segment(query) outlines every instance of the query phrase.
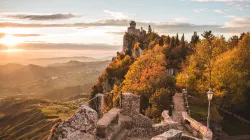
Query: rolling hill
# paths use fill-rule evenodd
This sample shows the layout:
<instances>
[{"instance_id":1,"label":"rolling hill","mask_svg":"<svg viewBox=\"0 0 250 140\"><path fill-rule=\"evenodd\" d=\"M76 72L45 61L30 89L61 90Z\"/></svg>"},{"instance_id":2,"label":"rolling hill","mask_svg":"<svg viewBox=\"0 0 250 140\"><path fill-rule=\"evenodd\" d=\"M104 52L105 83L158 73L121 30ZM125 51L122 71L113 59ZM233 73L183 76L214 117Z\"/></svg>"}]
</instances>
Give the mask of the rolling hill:
<instances>
[{"instance_id":1,"label":"rolling hill","mask_svg":"<svg viewBox=\"0 0 250 140\"><path fill-rule=\"evenodd\" d=\"M83 62L75 61L70 61L66 63L58 63L45 67L40 66L31 64L26 66L24 65L14 64L0 65L0 97L13 96L20 95L18 96L35 97L42 97L48 99L53 99L64 100L69 97L74 96L81 93L90 93L92 85L94 85L102 71L106 68L110 61ZM63 94L65 96L59 96Z\"/></svg>"}]
</instances>

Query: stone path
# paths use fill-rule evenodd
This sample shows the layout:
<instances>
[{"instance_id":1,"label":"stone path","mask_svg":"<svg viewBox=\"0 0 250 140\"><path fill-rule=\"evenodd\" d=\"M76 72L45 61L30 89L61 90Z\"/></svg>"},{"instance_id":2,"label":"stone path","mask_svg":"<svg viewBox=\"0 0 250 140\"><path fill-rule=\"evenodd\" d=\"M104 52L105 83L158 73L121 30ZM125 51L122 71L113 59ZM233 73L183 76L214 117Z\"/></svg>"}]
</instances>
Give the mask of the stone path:
<instances>
[{"instance_id":1,"label":"stone path","mask_svg":"<svg viewBox=\"0 0 250 140\"><path fill-rule=\"evenodd\" d=\"M182 119L182 112L185 112L184 101L183 97L181 93L175 93L174 98L173 96L174 104L174 109L172 117L173 120L177 122L181 123Z\"/></svg>"},{"instance_id":2,"label":"stone path","mask_svg":"<svg viewBox=\"0 0 250 140\"><path fill-rule=\"evenodd\" d=\"M175 93L174 97L173 98L174 104L174 108L173 115L171 116L173 120L174 121L179 123L179 125L177 127L178 130L182 130L184 134L190 135L190 133L186 130L182 124L182 112L186 112L184 104L184 101L182 93Z\"/></svg>"}]
</instances>

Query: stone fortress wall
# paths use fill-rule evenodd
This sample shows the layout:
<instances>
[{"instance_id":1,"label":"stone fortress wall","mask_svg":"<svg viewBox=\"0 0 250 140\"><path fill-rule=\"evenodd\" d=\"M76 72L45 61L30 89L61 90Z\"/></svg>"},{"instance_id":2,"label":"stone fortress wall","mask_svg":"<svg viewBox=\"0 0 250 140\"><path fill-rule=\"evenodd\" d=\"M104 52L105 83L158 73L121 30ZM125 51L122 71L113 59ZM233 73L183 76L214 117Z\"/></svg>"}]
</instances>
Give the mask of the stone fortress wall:
<instances>
[{"instance_id":1,"label":"stone fortress wall","mask_svg":"<svg viewBox=\"0 0 250 140\"><path fill-rule=\"evenodd\" d=\"M106 113L103 114L104 106L104 94L98 94L95 98L99 105L98 114L94 109L89 108L87 104L83 104L75 114L70 118L66 120L57 123L52 130L48 140L66 139L83 140L81 139L96 140L116 140L123 139L134 140L143 138L147 140L163 140L167 139L186 140L200 140L200 139L191 135L184 134L181 130L178 130L178 123L173 121L168 114L168 111L164 111L161 116L165 119L160 123L154 124L152 120L144 115L140 114L140 97L132 93L121 93L121 108L113 108ZM212 140L212 132L207 133L206 127L190 117L187 112L183 112L183 125L188 125L192 130L201 134L201 138L205 140Z\"/></svg>"}]
</instances>

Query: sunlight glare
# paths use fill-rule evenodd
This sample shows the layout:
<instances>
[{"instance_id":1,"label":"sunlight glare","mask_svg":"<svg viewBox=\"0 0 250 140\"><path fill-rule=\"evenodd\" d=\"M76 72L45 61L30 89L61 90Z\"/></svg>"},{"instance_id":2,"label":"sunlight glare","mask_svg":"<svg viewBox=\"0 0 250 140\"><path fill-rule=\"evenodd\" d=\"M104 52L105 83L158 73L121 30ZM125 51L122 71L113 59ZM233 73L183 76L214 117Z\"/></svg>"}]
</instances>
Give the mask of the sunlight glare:
<instances>
[{"instance_id":1,"label":"sunlight glare","mask_svg":"<svg viewBox=\"0 0 250 140\"><path fill-rule=\"evenodd\" d=\"M0 44L2 44L6 45L10 48L20 43L19 39L18 38L11 35L7 35L1 39L0 40Z\"/></svg>"}]
</instances>

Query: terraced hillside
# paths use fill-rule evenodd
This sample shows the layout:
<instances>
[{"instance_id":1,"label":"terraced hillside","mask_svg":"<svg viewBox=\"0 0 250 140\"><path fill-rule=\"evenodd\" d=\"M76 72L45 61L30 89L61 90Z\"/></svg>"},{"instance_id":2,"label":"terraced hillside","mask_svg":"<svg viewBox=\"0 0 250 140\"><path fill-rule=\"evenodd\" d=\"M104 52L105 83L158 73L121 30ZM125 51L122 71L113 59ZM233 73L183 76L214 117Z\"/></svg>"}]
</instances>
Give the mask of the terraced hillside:
<instances>
[{"instance_id":1,"label":"terraced hillside","mask_svg":"<svg viewBox=\"0 0 250 140\"><path fill-rule=\"evenodd\" d=\"M58 121L63 120L69 117L74 113L78 106L69 102L53 102L46 100L41 99L25 98L7 98L0 100L0 139L6 140L15 139L46 139L48 136L53 125Z\"/></svg>"}]
</instances>

